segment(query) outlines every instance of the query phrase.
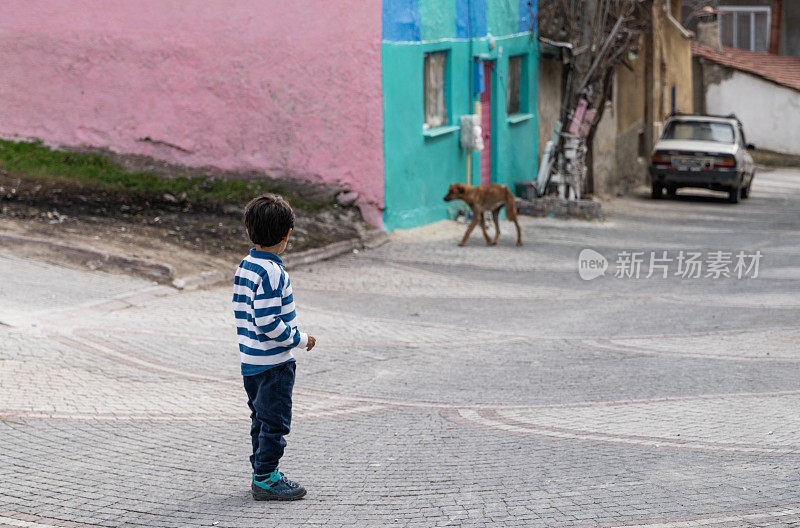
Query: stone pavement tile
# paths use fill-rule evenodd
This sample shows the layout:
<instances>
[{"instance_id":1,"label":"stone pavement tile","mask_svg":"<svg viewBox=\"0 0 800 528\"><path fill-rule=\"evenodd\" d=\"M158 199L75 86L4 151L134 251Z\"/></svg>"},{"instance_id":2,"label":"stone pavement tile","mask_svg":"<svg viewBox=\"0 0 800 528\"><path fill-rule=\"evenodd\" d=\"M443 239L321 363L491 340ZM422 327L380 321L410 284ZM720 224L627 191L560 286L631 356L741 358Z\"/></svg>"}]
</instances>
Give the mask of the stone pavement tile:
<instances>
[{"instance_id":1,"label":"stone pavement tile","mask_svg":"<svg viewBox=\"0 0 800 528\"><path fill-rule=\"evenodd\" d=\"M706 454L688 456L682 453L659 453L613 446L594 446L591 450L579 443L510 439L525 446L528 456L498 466L487 453L502 453L508 438L477 430L451 438L445 446L448 456L440 460L436 453L416 451L415 457L407 457L413 448L406 437L395 437L391 431L380 432L383 418L366 416L357 421L361 429L373 431L372 438L348 438L339 427L355 426L330 422L310 422L291 435L285 466L293 468L292 474L307 485L312 497L330 497L319 501L302 501L309 508L323 507L324 514L348 515L364 521L375 511L410 523L421 510L436 518L457 518L477 522L495 510L515 518L525 514L526 506L506 507L507 494L528 498L542 491L549 474L558 475L559 488L576 497L550 498L538 505L530 503L537 515L552 516L564 524L582 520L599 520L622 511L627 520L649 519L658 514L665 488L649 486L664 483L676 490L666 497L683 501L686 512L713 512L713 505L731 491L731 482L749 483L773 475L771 466L735 472L734 468L750 458L722 457ZM140 426L99 424L86 433L119 430L122 437L139 438L142 443L126 457L115 450L112 455L137 475L135 484L147 482L148 487L133 494L130 486L109 487L114 505L98 511L94 522L146 507L149 521L159 525L165 520L158 511L194 512L207 518L205 511L250 516L261 510L259 505L247 500L245 426L237 433L228 427L216 426L204 434L228 439L195 463L202 474L188 471L177 450L168 457L143 460L137 454L169 448L173 438L183 438L192 425L151 425L145 429ZM69 477L80 474L92 482L100 475L92 475L93 461L108 455L101 444L87 445L84 438L72 438L70 448L81 455L80 460L54 460L52 468ZM638 484L634 495L619 495L616 499L621 506L606 510L602 504L579 499L584 490L601 497L629 488L605 483L596 488L585 480L605 481L604 473L616 464L622 466ZM428 423L430 436L447 432L448 422L429 412L403 411L392 418L406 430L413 430L416 423ZM204 477L203 473L218 475L216 480L203 484L210 494L204 502L182 500L181 491ZM697 470L682 473L696 477L678 484L659 476L662 467L703 467L702 479ZM425 496L423 482L442 477L459 483L458 489ZM388 472L369 463L385 452L394 452L400 459L398 470ZM358 477L371 492L341 490L341 473ZM736 492L739 504L761 505L773 499L741 489ZM768 486L774 498L791 496L778 481ZM44 492L46 483L31 473L28 480ZM471 466L448 463L452 459L477 458ZM708 489L707 484L719 477L730 485ZM540 475L527 481L508 474L511 468L520 475ZM554 460L546 456L551 449L566 455ZM503 494L494 486L487 486L486 480L504 485ZM225 444L236 448L234 452L218 451ZM709 501L695 491L700 489L707 490ZM57 516L55 509L37 513ZM240 499L218 502L226 496ZM130 435L134 430L145 434ZM344 456L331 457L340 451ZM454 504L462 504L460 512Z\"/></svg>"},{"instance_id":2,"label":"stone pavement tile","mask_svg":"<svg viewBox=\"0 0 800 528\"><path fill-rule=\"evenodd\" d=\"M8 315L16 327L0 326L0 506L10 511L112 526L417 526L612 526L631 522L668 528L734 524L779 525L800 522L800 495L792 483L800 470L799 427L794 411L800 386L796 323L800 310L800 236L795 211L800 191L791 174L773 173L761 178L751 200L734 209L706 200L645 201L633 198L607 223L525 221L526 247L455 247L459 226L424 228L380 248L291 272L303 327L321 338L318 351L299 352L295 418L282 468L310 489L305 501L281 505L256 503L249 497L248 422L232 326L229 287L152 295L149 284L101 275L31 265L35 280L57 275L58 296L44 309L29 296L24 283L0 285L0 322ZM756 281L660 279L580 281L575 270L579 248L592 246L610 257L620 250L760 248L765 254L763 278ZM19 274L31 263L1 258L0 268ZM91 312L74 305L83 290ZM30 314L50 323L30 327ZM784 214L774 214L779 200Z\"/></svg>"},{"instance_id":3,"label":"stone pavement tile","mask_svg":"<svg viewBox=\"0 0 800 528\"><path fill-rule=\"evenodd\" d=\"M5 315L34 314L48 309L72 307L76 304L96 301L146 288L152 285L150 281L122 275L114 275L102 273L90 273L26 258L11 255L4 251L0 251L0 277L13 277L14 281L8 280L0 281L0 322ZM31 292L43 292L42 287L47 284L46 295L31 296ZM47 318L37 321L43 324ZM56 276L60 280L52 280Z\"/></svg>"}]
</instances>

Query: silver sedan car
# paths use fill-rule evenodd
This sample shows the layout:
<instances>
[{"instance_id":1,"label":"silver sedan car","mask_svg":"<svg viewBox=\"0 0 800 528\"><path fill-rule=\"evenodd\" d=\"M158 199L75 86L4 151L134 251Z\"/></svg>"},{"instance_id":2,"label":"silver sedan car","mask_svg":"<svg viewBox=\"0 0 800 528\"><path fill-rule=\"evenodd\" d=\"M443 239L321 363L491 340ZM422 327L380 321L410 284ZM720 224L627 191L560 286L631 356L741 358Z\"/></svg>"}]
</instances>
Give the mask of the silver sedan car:
<instances>
[{"instance_id":1,"label":"silver sedan car","mask_svg":"<svg viewBox=\"0 0 800 528\"><path fill-rule=\"evenodd\" d=\"M662 198L665 188L670 196L674 196L678 188L686 187L703 188L727 192L730 203L738 203L741 198L748 198L754 175L754 163L749 151L755 148L746 143L741 122L733 115L725 117L701 115L674 115L667 120L661 137L655 146L649 170L652 188L652 198Z\"/></svg>"}]
</instances>

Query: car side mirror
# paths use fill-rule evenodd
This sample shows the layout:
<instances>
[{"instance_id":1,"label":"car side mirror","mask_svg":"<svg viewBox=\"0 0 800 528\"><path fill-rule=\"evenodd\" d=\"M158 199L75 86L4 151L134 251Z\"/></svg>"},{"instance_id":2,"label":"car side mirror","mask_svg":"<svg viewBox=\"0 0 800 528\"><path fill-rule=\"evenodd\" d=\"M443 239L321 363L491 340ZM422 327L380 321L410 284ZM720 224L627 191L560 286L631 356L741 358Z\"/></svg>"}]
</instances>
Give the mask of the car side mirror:
<instances>
[{"instance_id":1,"label":"car side mirror","mask_svg":"<svg viewBox=\"0 0 800 528\"><path fill-rule=\"evenodd\" d=\"M747 144L746 148L748 151L752 151L756 149L755 145L753 144Z\"/></svg>"}]
</instances>

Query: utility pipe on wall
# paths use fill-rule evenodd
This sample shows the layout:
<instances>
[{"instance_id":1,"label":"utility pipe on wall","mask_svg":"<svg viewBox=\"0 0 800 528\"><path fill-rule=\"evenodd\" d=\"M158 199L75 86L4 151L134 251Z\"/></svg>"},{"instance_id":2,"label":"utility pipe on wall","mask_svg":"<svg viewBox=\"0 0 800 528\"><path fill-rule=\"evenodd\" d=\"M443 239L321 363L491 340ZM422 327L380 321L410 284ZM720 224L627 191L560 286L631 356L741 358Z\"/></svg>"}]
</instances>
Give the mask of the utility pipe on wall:
<instances>
[{"instance_id":1,"label":"utility pipe on wall","mask_svg":"<svg viewBox=\"0 0 800 528\"><path fill-rule=\"evenodd\" d=\"M467 19L469 64L468 67L468 102L471 102L474 97L473 92L474 88L473 69L473 61L474 63L473 53L472 18L472 4L471 0L467 0L468 13ZM466 171L466 185L472 185L472 149L467 148ZM467 110L468 114L470 110L469 105Z\"/></svg>"},{"instance_id":2,"label":"utility pipe on wall","mask_svg":"<svg viewBox=\"0 0 800 528\"><path fill-rule=\"evenodd\" d=\"M673 16L670 5L668 0L663 4L663 9L669 21L679 30L683 37L688 39L692 38L692 34Z\"/></svg>"},{"instance_id":3,"label":"utility pipe on wall","mask_svg":"<svg viewBox=\"0 0 800 528\"><path fill-rule=\"evenodd\" d=\"M771 0L771 22L769 46L768 53L777 55L780 54L781 28L782 24L783 0Z\"/></svg>"}]
</instances>

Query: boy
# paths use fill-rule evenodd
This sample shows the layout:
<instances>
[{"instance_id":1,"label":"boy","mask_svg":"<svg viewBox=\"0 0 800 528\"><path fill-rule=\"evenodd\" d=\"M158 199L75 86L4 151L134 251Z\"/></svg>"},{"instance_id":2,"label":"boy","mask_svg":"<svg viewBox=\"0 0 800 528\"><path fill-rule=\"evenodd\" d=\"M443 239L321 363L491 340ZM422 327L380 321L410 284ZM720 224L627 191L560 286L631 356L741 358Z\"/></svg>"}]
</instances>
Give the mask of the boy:
<instances>
[{"instance_id":1,"label":"boy","mask_svg":"<svg viewBox=\"0 0 800 528\"><path fill-rule=\"evenodd\" d=\"M239 265L235 277L233 306L237 327L242 373L251 413L251 436L253 451L250 460L253 468L252 495L255 500L294 500L302 498L307 492L303 487L287 478L278 471L278 464L286 444L284 436L290 432L292 393L295 376L295 361L290 350L295 347L304 347L309 351L315 346L315 338L298 330L291 284L279 256L285 249L294 224L294 214L288 203L278 195L266 194L254 199L245 207L244 220L248 236L255 246Z\"/></svg>"}]
</instances>

